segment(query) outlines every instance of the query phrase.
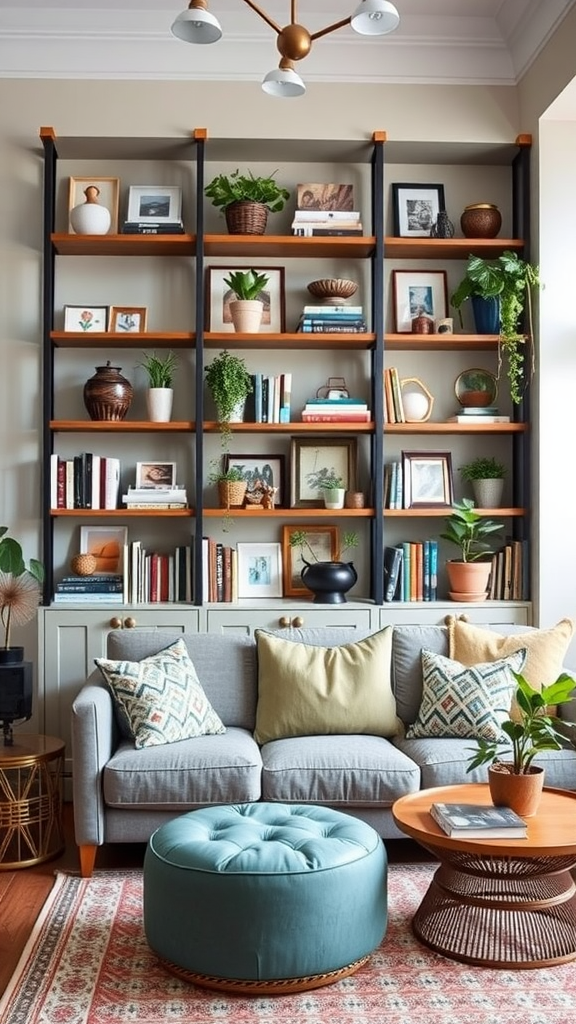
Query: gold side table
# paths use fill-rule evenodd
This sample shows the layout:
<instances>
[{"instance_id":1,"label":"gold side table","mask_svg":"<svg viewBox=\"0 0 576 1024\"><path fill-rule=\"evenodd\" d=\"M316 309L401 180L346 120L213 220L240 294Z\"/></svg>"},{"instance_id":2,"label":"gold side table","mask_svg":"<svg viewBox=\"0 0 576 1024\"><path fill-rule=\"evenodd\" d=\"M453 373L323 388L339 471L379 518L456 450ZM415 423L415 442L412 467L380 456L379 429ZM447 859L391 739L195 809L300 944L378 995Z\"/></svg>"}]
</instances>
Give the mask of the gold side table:
<instances>
[{"instance_id":1,"label":"gold side table","mask_svg":"<svg viewBox=\"0 0 576 1024\"><path fill-rule=\"evenodd\" d=\"M36 865L60 854L64 848L62 812L63 794L64 742L57 738L41 735L22 735L10 746L0 748L0 870L9 870Z\"/></svg>"}]
</instances>

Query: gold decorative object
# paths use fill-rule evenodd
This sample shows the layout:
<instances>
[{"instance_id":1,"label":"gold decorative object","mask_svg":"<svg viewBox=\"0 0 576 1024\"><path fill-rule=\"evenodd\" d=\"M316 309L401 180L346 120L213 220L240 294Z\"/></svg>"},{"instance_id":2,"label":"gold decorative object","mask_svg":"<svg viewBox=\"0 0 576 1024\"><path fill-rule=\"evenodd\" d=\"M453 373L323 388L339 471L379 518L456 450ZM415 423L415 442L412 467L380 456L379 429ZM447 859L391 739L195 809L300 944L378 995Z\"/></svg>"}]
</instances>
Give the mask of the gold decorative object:
<instances>
[{"instance_id":1,"label":"gold decorative object","mask_svg":"<svg viewBox=\"0 0 576 1024\"><path fill-rule=\"evenodd\" d=\"M97 560L92 554L86 553L79 553L74 556L71 561L70 566L72 573L79 576L91 576L95 571L97 567Z\"/></svg>"},{"instance_id":2,"label":"gold decorative object","mask_svg":"<svg viewBox=\"0 0 576 1024\"><path fill-rule=\"evenodd\" d=\"M402 390L402 401L406 422L426 422L430 417L432 412L434 401L434 397L426 386L418 377L402 378L400 382L401 390L412 385L422 390L409 389L405 394Z\"/></svg>"},{"instance_id":3,"label":"gold decorative object","mask_svg":"<svg viewBox=\"0 0 576 1024\"><path fill-rule=\"evenodd\" d=\"M308 284L307 287L312 296L327 304L340 304L355 294L358 288L357 283L347 279L319 279Z\"/></svg>"}]
</instances>

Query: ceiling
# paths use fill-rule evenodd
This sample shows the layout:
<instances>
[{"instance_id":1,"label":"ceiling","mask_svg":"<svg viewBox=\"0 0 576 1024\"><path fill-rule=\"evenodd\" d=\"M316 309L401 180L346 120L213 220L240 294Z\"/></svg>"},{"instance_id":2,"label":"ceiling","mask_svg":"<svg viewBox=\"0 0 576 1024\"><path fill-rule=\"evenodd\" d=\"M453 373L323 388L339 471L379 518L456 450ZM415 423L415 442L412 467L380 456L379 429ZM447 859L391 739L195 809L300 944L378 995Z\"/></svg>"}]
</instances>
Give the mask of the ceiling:
<instances>
[{"instance_id":1,"label":"ceiling","mask_svg":"<svg viewBox=\"0 0 576 1024\"><path fill-rule=\"evenodd\" d=\"M274 32L240 0L209 0L209 10L219 18L225 34L216 46L191 46L173 37L169 29L176 15L187 7L188 0L0 0L0 77L37 78L88 78L258 81L278 63ZM305 63L305 80L380 83L516 85L576 0L394 0L402 20L397 31L385 37L360 37L347 27L316 41ZM358 0L299 0L298 20L313 32L350 15ZM281 26L290 20L290 0L259 0L260 7Z\"/></svg>"}]
</instances>

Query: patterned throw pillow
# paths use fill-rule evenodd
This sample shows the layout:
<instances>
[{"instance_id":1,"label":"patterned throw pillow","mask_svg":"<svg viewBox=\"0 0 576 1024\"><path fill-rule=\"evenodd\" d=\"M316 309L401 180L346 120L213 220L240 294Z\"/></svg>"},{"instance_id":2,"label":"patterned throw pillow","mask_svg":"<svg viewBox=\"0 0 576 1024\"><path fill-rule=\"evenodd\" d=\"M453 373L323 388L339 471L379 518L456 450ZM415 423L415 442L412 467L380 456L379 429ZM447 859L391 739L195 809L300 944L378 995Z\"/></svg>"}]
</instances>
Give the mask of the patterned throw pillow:
<instances>
[{"instance_id":1,"label":"patterned throw pillow","mask_svg":"<svg viewBox=\"0 0 576 1024\"><path fill-rule=\"evenodd\" d=\"M423 649L421 654L423 677L423 696L417 719L407 730L407 738L427 737L432 738L483 738L487 740L502 740L502 722L508 717L512 696L516 688L516 682L512 672L521 672L526 658L526 649L519 650L507 658L468 667L446 657Z\"/></svg>"},{"instance_id":2,"label":"patterned throw pillow","mask_svg":"<svg viewBox=\"0 0 576 1024\"><path fill-rule=\"evenodd\" d=\"M133 739L137 748L165 744L209 734L225 733L225 727L211 705L199 681L193 664L189 657L185 642L180 639L161 652L137 662L95 659L96 664L102 673L110 689L117 712Z\"/></svg>"}]
</instances>

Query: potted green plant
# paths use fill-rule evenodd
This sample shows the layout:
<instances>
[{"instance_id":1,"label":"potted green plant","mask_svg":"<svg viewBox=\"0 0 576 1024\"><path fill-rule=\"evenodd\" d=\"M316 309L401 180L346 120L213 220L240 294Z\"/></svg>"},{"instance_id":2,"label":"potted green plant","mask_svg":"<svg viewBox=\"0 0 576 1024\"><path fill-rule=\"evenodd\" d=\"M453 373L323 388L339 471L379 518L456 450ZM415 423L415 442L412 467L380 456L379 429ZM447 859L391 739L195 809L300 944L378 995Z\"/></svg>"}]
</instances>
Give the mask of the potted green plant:
<instances>
[{"instance_id":1,"label":"potted green plant","mask_svg":"<svg viewBox=\"0 0 576 1024\"><path fill-rule=\"evenodd\" d=\"M326 509L340 509L344 507L345 490L342 479L335 476L326 479L321 485L324 492L324 501Z\"/></svg>"},{"instance_id":2,"label":"potted green plant","mask_svg":"<svg viewBox=\"0 0 576 1024\"><path fill-rule=\"evenodd\" d=\"M558 728L561 720L549 710L574 700L576 680L566 673L562 673L554 683L544 686L539 690L532 687L521 673L513 672L517 685L515 693L514 710L502 723L502 729L508 739L502 743L479 738L468 765L467 772L483 765L489 765L489 783L493 803L497 806L508 806L524 817L533 815L536 811L544 780L544 769L532 763L540 752L547 750L560 750L566 743L566 737Z\"/></svg>"},{"instance_id":3,"label":"potted green plant","mask_svg":"<svg viewBox=\"0 0 576 1024\"><path fill-rule=\"evenodd\" d=\"M512 402L516 404L520 403L526 382L534 373L534 363L532 294L540 282L538 268L523 259L515 252L507 250L495 259L489 260L476 255L469 255L465 276L451 297L451 304L458 312L463 327L461 307L467 299L471 299L475 307L475 317L479 315L476 299L491 300L497 309L496 330L481 331L477 321L478 333L500 333L498 378L501 372L501 358L503 352L507 361L507 374ZM528 333L522 332L522 321L525 310Z\"/></svg>"},{"instance_id":4,"label":"potted green plant","mask_svg":"<svg viewBox=\"0 0 576 1024\"><path fill-rule=\"evenodd\" d=\"M506 467L494 457L478 456L469 463L463 465L459 469L463 479L471 483L477 506L483 508L497 508L501 503Z\"/></svg>"},{"instance_id":5,"label":"potted green plant","mask_svg":"<svg viewBox=\"0 0 576 1024\"><path fill-rule=\"evenodd\" d=\"M224 278L224 282L236 296L235 300L229 303L231 316L235 331L242 333L257 333L260 329L264 308L264 303L259 297L269 281L269 277L263 273L257 273L254 269L233 271L229 276Z\"/></svg>"},{"instance_id":6,"label":"potted green plant","mask_svg":"<svg viewBox=\"0 0 576 1024\"><path fill-rule=\"evenodd\" d=\"M465 497L462 501L453 503L451 516L446 520L446 528L440 537L456 545L460 549L461 559L447 560L446 565L450 590L450 597L454 600L485 600L491 568L491 561L479 561L493 552L493 547L487 538L502 530L502 526L480 515L475 509L475 502Z\"/></svg>"},{"instance_id":7,"label":"potted green plant","mask_svg":"<svg viewBox=\"0 0 576 1024\"><path fill-rule=\"evenodd\" d=\"M227 447L231 435L230 422L241 422L246 399L253 389L252 379L246 367L244 359L223 349L205 369L207 384L217 409L217 414L221 432L223 448Z\"/></svg>"},{"instance_id":8,"label":"potted green plant","mask_svg":"<svg viewBox=\"0 0 576 1024\"><path fill-rule=\"evenodd\" d=\"M290 547L300 549L300 556L305 568L301 572L302 583L314 594L313 602L318 603L338 604L347 602L345 595L357 581L357 574L352 562L343 561L344 553L358 545L358 535L354 532L346 532L333 560L323 561L318 559L307 538L306 529L292 531L289 538Z\"/></svg>"},{"instance_id":9,"label":"potted green plant","mask_svg":"<svg viewBox=\"0 0 576 1024\"><path fill-rule=\"evenodd\" d=\"M172 352L168 352L164 357L158 356L154 353L143 353L144 359L139 365L145 370L148 375L149 386L146 397L149 420L155 422L168 422L171 416L173 399L173 381L177 363L176 355Z\"/></svg>"},{"instance_id":10,"label":"potted green plant","mask_svg":"<svg viewBox=\"0 0 576 1024\"><path fill-rule=\"evenodd\" d=\"M215 207L223 209L230 234L265 234L268 212L278 212L282 210L290 194L288 190L278 185L274 176L277 170L267 177L253 175L251 171L242 175L238 169L230 174L219 173L205 188L204 192Z\"/></svg>"},{"instance_id":11,"label":"potted green plant","mask_svg":"<svg viewBox=\"0 0 576 1024\"><path fill-rule=\"evenodd\" d=\"M24 625L34 617L41 596L40 585L44 579L44 565L39 561L33 558L26 564L20 543L13 538L6 536L9 527L0 527L0 619L4 628L4 643L0 651L0 664L14 663L23 660L24 652L23 647L11 647L11 633L12 625Z\"/></svg>"},{"instance_id":12,"label":"potted green plant","mask_svg":"<svg viewBox=\"0 0 576 1024\"><path fill-rule=\"evenodd\" d=\"M221 468L219 463L216 459L212 464L213 468L209 476L209 483L217 485L218 489L220 507L228 510L232 507L242 507L247 489L247 482L239 468L234 466L226 468Z\"/></svg>"}]
</instances>

